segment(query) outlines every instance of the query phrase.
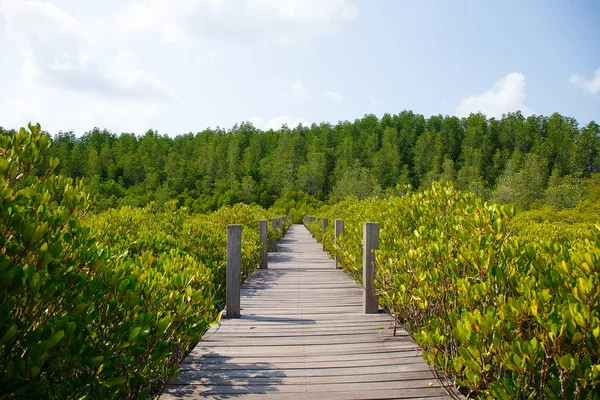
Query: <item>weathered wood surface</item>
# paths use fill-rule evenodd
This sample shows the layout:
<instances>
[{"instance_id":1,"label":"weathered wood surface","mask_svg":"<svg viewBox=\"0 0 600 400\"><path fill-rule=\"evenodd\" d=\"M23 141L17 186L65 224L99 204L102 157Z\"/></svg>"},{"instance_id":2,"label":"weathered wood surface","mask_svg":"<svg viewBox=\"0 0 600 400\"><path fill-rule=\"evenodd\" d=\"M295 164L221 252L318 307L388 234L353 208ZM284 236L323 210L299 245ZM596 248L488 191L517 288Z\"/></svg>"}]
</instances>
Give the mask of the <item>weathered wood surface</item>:
<instances>
[{"instance_id":1,"label":"weathered wood surface","mask_svg":"<svg viewBox=\"0 0 600 400\"><path fill-rule=\"evenodd\" d=\"M343 272L335 269L335 265L303 225L292 225L286 236L279 244L277 253L269 253L268 269L259 269L248 278L241 290L241 318L222 320L219 326L211 329L181 365L182 373L165 387L161 399L187 398L312 399L380 399L407 398L446 399L450 397L421 357L420 349L404 331L399 329L395 338L388 314L363 314L362 288Z\"/></svg>"},{"instance_id":2,"label":"weathered wood surface","mask_svg":"<svg viewBox=\"0 0 600 400\"><path fill-rule=\"evenodd\" d=\"M227 242L226 265L226 314L228 318L240 318L240 279L241 257L241 241L242 225L227 225Z\"/></svg>"}]
</instances>

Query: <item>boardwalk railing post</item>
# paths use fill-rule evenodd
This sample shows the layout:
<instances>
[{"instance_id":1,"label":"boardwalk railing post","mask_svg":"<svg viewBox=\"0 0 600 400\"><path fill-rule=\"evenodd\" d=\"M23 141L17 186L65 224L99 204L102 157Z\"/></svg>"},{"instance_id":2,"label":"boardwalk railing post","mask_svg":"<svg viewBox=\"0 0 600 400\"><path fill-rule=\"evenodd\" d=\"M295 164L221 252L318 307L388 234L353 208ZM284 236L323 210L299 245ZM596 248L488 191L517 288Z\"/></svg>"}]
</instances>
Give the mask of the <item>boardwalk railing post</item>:
<instances>
[{"instance_id":1,"label":"boardwalk railing post","mask_svg":"<svg viewBox=\"0 0 600 400\"><path fill-rule=\"evenodd\" d=\"M259 220L259 233L260 241L262 245L261 251L260 266L261 269L267 269L268 267L267 261L268 243L267 220Z\"/></svg>"},{"instance_id":2,"label":"boardwalk railing post","mask_svg":"<svg viewBox=\"0 0 600 400\"><path fill-rule=\"evenodd\" d=\"M324 235L328 226L328 218L323 218L322 221L322 235L323 233L322 240L322 247L324 251L325 249L325 244Z\"/></svg>"},{"instance_id":3,"label":"boardwalk railing post","mask_svg":"<svg viewBox=\"0 0 600 400\"><path fill-rule=\"evenodd\" d=\"M363 275L364 297L364 314L378 313L378 302L373 282L375 269L375 256L373 251L378 249L379 226L378 223L366 222L364 224L363 247Z\"/></svg>"},{"instance_id":4,"label":"boardwalk railing post","mask_svg":"<svg viewBox=\"0 0 600 400\"><path fill-rule=\"evenodd\" d=\"M277 233L277 219L273 218L272 220L271 218L271 229L275 234L275 236L271 243L270 247L272 252L277 252L277 237L276 239Z\"/></svg>"},{"instance_id":5,"label":"boardwalk railing post","mask_svg":"<svg viewBox=\"0 0 600 400\"><path fill-rule=\"evenodd\" d=\"M338 237L342 234L343 234L344 228L344 220L335 219L334 230L334 245L336 245L338 241ZM336 253L335 260L335 268L338 269L340 268L339 263L339 257Z\"/></svg>"},{"instance_id":6,"label":"boardwalk railing post","mask_svg":"<svg viewBox=\"0 0 600 400\"><path fill-rule=\"evenodd\" d=\"M283 236L283 218L279 218L278 221L279 229L281 233L282 238Z\"/></svg>"},{"instance_id":7,"label":"boardwalk railing post","mask_svg":"<svg viewBox=\"0 0 600 400\"><path fill-rule=\"evenodd\" d=\"M227 225L227 244L226 267L226 318L240 318L240 274L241 252L241 239L242 225Z\"/></svg>"}]
</instances>

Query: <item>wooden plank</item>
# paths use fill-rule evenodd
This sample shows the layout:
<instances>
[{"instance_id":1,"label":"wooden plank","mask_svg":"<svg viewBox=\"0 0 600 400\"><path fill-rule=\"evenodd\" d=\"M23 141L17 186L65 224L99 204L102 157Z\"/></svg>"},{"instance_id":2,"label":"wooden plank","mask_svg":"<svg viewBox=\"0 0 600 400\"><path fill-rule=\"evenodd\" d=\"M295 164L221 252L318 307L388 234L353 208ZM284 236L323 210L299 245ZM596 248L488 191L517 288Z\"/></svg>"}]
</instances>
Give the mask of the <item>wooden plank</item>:
<instances>
[{"instance_id":1,"label":"wooden plank","mask_svg":"<svg viewBox=\"0 0 600 400\"><path fill-rule=\"evenodd\" d=\"M225 386L245 385L249 383L254 386L272 385L274 376L277 378L278 384L287 385L295 385L308 384L312 385L321 384L335 384L369 382L385 382L403 380L421 380L426 379L434 386L439 386L439 382L427 378L429 374L428 371L393 372L389 372L366 375L334 375L309 377L303 376L291 377L274 372L270 374L262 372L248 375L240 374L235 375L226 373L207 376L197 371L190 373L191 371L182 372L178 377L171 382L173 384Z\"/></svg>"},{"instance_id":2,"label":"wooden plank","mask_svg":"<svg viewBox=\"0 0 600 400\"><path fill-rule=\"evenodd\" d=\"M326 354L335 355L354 354L377 353L385 353L391 350L411 350L416 351L418 347L414 344L398 345L391 346L380 343L376 346L350 344L340 345L297 346L254 346L250 348L238 347L221 347L217 348L211 346L197 347L190 353L190 357L208 356L206 354L212 354L220 356L236 357L251 356L261 354L272 358L279 357L288 357L294 355L311 355Z\"/></svg>"},{"instance_id":3,"label":"wooden plank","mask_svg":"<svg viewBox=\"0 0 600 400\"><path fill-rule=\"evenodd\" d=\"M338 373L350 374L346 370L353 368L359 373L375 373L388 370L397 371L401 368L407 368L412 371L428 371L429 367L423 363L419 353L414 352L402 357L386 358L381 353L379 358L360 360L314 361L293 361L302 359L302 357L280 357L281 361L275 358L269 359L265 358L243 357L234 358L228 357L200 358L196 361L190 358L181 364L181 370L187 370L197 368L203 371L216 370L299 370L307 373L311 370L317 371L322 374L329 370ZM345 358L351 355L345 355L339 358Z\"/></svg>"},{"instance_id":4,"label":"wooden plank","mask_svg":"<svg viewBox=\"0 0 600 400\"><path fill-rule=\"evenodd\" d=\"M407 398L419 396L423 396L424 392L433 396L439 396L448 393L438 384L433 384L433 380L403 380L392 382L369 382L334 384L313 384L291 385L275 384L258 386L244 385L221 386L205 385L167 385L165 389L165 393L189 398L189 396L220 395L237 395L275 393L280 394L286 393L303 394L309 394L318 395L321 399L324 393L327 393L327 398L331 398L330 396L332 392L350 392L359 390L364 392L382 390L394 391L396 398L401 397ZM370 399L377 397L363 397Z\"/></svg>"},{"instance_id":5,"label":"wooden plank","mask_svg":"<svg viewBox=\"0 0 600 400\"><path fill-rule=\"evenodd\" d=\"M407 396L404 396L405 393L399 393L393 390L372 390L370 391L336 392L328 393L325 398L321 393L319 399L339 400L376 399L401 399L424 400L447 400L450 398L447 394L443 395L423 396L425 395L415 395L412 393L406 393ZM314 400L314 394L308 393L278 393L249 394L244 394L242 399L255 400ZM195 397L190 391L190 394L174 395L164 394L160 399L180 399L182 395L187 399L201 398L210 400L221 399L229 399L233 396L228 395L210 394L203 394L202 397Z\"/></svg>"},{"instance_id":6,"label":"wooden plank","mask_svg":"<svg viewBox=\"0 0 600 400\"><path fill-rule=\"evenodd\" d=\"M322 363L362 361L370 360L370 363L363 365L395 365L398 363L401 365L412 361L407 358L414 357L419 357L420 352L411 350L398 350L385 353L348 354L344 355L324 355L322 354L310 356L302 355L279 358L275 361L280 364L309 363L317 364ZM195 359L194 363L199 364L203 363L208 364L222 363L229 364L242 363L246 365L253 363L262 363L263 366L269 360L256 354L255 356L233 359L229 357L202 357ZM425 363L421 363L423 368L430 369ZM350 364L339 364L343 367L350 366ZM356 366L360 366L363 364L357 363ZM190 356L187 360L193 360ZM420 360L414 360L415 362Z\"/></svg>"},{"instance_id":7,"label":"wooden plank","mask_svg":"<svg viewBox=\"0 0 600 400\"><path fill-rule=\"evenodd\" d=\"M221 328L216 338L225 338L222 340L231 340L235 337L240 338L258 338L279 337L283 336L290 337L303 337L310 338L314 337L333 336L362 335L368 334L373 335L374 329L371 327L361 329L359 328L333 329L325 328L307 330L303 329L281 329L277 328L265 330L266 329L233 329ZM378 335L387 335L387 330L392 330L392 328L383 328L374 333ZM407 334L401 334L397 336L407 336Z\"/></svg>"},{"instance_id":8,"label":"wooden plank","mask_svg":"<svg viewBox=\"0 0 600 400\"><path fill-rule=\"evenodd\" d=\"M203 340L204 346L221 347L259 347L264 346L267 342L269 347L278 346L295 346L318 345L322 346L327 345L364 344L383 343L394 344L408 344L412 346L416 346L410 337L406 336L391 338L384 335L378 335L371 333L364 334L323 336L294 336L270 337L266 340L264 337L256 338L247 337L242 341L232 341L230 336L223 339L217 335Z\"/></svg>"}]
</instances>

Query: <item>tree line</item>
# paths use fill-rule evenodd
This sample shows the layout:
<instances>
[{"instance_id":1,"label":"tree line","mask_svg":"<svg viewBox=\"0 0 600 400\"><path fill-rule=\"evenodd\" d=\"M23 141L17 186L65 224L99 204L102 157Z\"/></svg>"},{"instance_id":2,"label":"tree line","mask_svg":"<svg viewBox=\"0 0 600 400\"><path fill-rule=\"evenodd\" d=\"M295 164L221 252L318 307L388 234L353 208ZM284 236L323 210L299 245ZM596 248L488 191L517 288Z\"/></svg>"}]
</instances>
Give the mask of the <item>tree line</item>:
<instances>
[{"instance_id":1,"label":"tree line","mask_svg":"<svg viewBox=\"0 0 600 400\"><path fill-rule=\"evenodd\" d=\"M474 192L478 196L527 208L540 199L562 207L574 206L581 191L581 181L600 171L600 126L593 121L581 128L575 119L555 113L548 117L533 115L526 117L519 112L509 113L498 119L476 113L464 118L438 115L427 118L410 110L394 115L386 114L380 119L371 114L352 122L324 123L262 131L246 121L227 130L218 128L173 137L150 130L140 136L130 133L116 133L96 128L78 137L72 132L59 132L53 135L49 155L60 158L59 173L72 178L85 178L88 187L96 197L96 210L124 205L143 206L153 202L158 205L174 200L197 211L204 212L240 202L258 204L266 208L281 196L291 192L303 192L323 201L335 202L351 195L361 198L374 195L401 194L409 184L415 188L429 188L432 182L440 180L452 181L458 189ZM0 133L14 133L0 128Z\"/></svg>"}]
</instances>

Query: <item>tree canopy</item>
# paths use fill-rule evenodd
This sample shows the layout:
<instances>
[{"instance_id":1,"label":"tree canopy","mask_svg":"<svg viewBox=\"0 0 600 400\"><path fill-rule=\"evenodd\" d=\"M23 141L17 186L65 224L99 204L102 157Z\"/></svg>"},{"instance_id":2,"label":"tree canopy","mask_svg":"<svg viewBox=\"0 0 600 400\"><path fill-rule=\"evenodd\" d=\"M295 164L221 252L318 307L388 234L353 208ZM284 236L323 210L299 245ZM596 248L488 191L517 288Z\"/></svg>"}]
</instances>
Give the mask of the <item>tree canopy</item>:
<instances>
[{"instance_id":1,"label":"tree canopy","mask_svg":"<svg viewBox=\"0 0 600 400\"><path fill-rule=\"evenodd\" d=\"M395 115L386 114L380 119L371 114L353 122L325 123L263 131L246 122L226 130L217 128L172 137L150 130L140 136L130 133L119 134L96 128L79 137L72 132L57 132L52 138L51 155L60 159L59 173L72 178L84 178L96 197L96 209L100 210L121 205L143 206L151 202L159 204L174 200L197 211L206 211L241 202L269 207L285 193L302 191L322 201L335 201L351 195L361 198L373 195L398 193L407 183L416 188L429 187L434 180L453 181L457 187L497 201L514 203L526 208L549 195L562 204L571 204L563 192L577 186L579 179L600 171L600 126L593 121L581 128L575 119L555 113L548 117L533 115L526 117L519 112L509 113L497 119L474 113L465 118L438 115L427 118L409 110Z\"/></svg>"}]
</instances>

